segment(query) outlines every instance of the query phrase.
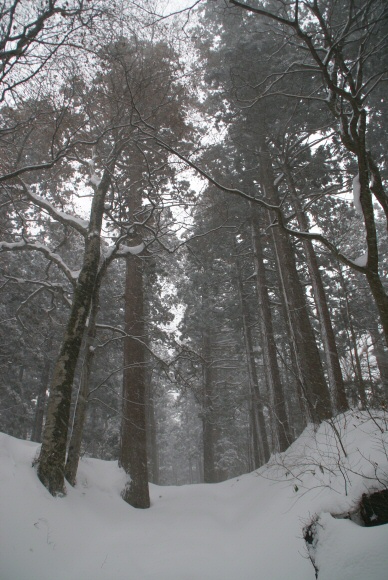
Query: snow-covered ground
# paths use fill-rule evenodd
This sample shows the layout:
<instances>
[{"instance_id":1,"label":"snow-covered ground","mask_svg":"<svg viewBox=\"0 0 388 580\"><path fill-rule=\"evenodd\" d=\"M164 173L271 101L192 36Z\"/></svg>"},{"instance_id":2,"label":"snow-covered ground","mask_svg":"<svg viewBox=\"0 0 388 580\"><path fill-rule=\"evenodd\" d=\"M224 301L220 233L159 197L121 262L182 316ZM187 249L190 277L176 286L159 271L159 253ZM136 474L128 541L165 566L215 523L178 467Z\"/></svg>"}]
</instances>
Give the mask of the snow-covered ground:
<instances>
[{"instance_id":1,"label":"snow-covered ground","mask_svg":"<svg viewBox=\"0 0 388 580\"><path fill-rule=\"evenodd\" d=\"M373 487L382 488L388 485L388 426L384 416L350 413L336 420L334 427L325 422L316 433L309 427L286 453L273 457L270 464L255 472L219 484L172 487L151 486L151 509L142 511L132 508L123 502L119 494L125 483L125 476L115 463L86 458L81 462L77 485L74 489L69 486L66 498L53 498L40 483L32 466L38 445L0 434L0 580L314 580L315 575L303 537L303 528L318 514L318 543L313 555L319 570L319 580L388 580L388 524L366 529L347 519L333 518L331 514L339 514L351 510L364 492Z\"/></svg>"}]
</instances>

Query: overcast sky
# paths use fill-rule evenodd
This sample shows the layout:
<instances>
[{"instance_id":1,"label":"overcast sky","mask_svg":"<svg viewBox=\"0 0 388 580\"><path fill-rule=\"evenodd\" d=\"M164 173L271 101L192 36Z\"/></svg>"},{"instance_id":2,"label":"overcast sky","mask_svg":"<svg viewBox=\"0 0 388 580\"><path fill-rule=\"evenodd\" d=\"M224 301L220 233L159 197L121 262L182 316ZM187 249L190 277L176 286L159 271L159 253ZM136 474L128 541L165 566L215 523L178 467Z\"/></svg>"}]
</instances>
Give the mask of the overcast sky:
<instances>
[{"instance_id":1,"label":"overcast sky","mask_svg":"<svg viewBox=\"0 0 388 580\"><path fill-rule=\"evenodd\" d=\"M196 0L165 0L159 4L163 6L163 10L164 14L165 14L186 8L195 4Z\"/></svg>"}]
</instances>

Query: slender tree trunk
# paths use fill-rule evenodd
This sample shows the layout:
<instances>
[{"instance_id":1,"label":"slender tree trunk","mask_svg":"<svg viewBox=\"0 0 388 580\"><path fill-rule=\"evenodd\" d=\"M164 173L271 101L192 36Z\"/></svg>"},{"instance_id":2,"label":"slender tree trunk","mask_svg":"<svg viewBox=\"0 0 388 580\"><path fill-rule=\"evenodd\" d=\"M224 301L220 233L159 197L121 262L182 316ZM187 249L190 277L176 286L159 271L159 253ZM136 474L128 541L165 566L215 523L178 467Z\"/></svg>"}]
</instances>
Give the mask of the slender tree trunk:
<instances>
[{"instance_id":1,"label":"slender tree trunk","mask_svg":"<svg viewBox=\"0 0 388 580\"><path fill-rule=\"evenodd\" d=\"M317 423L332 416L329 391L325 379L319 353L310 321L303 290L297 272L294 253L287 233L280 227L270 227L274 243L279 275L287 309L292 337L296 352L299 375L308 406L310 418ZM262 138L260 159L261 173L261 183L269 203L279 207L280 201L276 186L270 157Z\"/></svg>"},{"instance_id":2,"label":"slender tree trunk","mask_svg":"<svg viewBox=\"0 0 388 580\"><path fill-rule=\"evenodd\" d=\"M296 359L295 351L291 343L285 306L283 308L285 314L284 318L286 322L287 334L287 340L280 347L283 366L279 367L282 377L282 383L287 386L288 417L293 441L300 434L307 424L307 410L304 403L303 393L300 387ZM283 300L283 294L280 292L280 299Z\"/></svg>"},{"instance_id":3,"label":"slender tree trunk","mask_svg":"<svg viewBox=\"0 0 388 580\"><path fill-rule=\"evenodd\" d=\"M343 275L341 264L339 264L339 274L344 296L348 331L348 336L350 343L350 351L353 370L357 389L358 403L365 409L367 405L367 399L365 389L365 384L363 378L360 358L358 352L357 338L351 314L346 280Z\"/></svg>"},{"instance_id":4,"label":"slender tree trunk","mask_svg":"<svg viewBox=\"0 0 388 580\"><path fill-rule=\"evenodd\" d=\"M345 388L341 370L337 348L325 292L320 273L318 263L312 242L309 240L304 239L303 244L306 256L307 264L311 280L318 317L320 323L321 335L325 356L328 380L331 391L333 408L339 413L344 412L349 408L346 396ZM296 213L300 229L303 231L309 231L309 224L298 197L289 166L286 163L283 168L291 195L292 200Z\"/></svg>"},{"instance_id":5,"label":"slender tree trunk","mask_svg":"<svg viewBox=\"0 0 388 580\"><path fill-rule=\"evenodd\" d=\"M149 508L150 502L148 480L147 451L146 421L145 354L145 339L143 279L143 260L136 256L128 255L126 263L125 310L125 330L128 336L124 340L123 410L122 418L120 463L131 479L122 493L123 499L132 506L138 508Z\"/></svg>"},{"instance_id":6,"label":"slender tree trunk","mask_svg":"<svg viewBox=\"0 0 388 580\"><path fill-rule=\"evenodd\" d=\"M252 333L249 321L249 315L246 302L244 298L242 274L240 265L237 255L236 257L237 283L243 327L246 357L250 388L250 411L252 436L253 468L256 469L262 464L267 462L270 456L270 453L263 409L262 397L261 397L256 365L254 354ZM236 252L237 247L235 243Z\"/></svg>"},{"instance_id":7,"label":"slender tree trunk","mask_svg":"<svg viewBox=\"0 0 388 580\"><path fill-rule=\"evenodd\" d=\"M358 352L358 348L356 335L353 323L349 316L349 326L351 338L353 349L353 366L355 374L355 380L357 387L357 391L358 395L359 403L364 410L367 406L367 399L364 379L363 379L361 363L360 357Z\"/></svg>"},{"instance_id":8,"label":"slender tree trunk","mask_svg":"<svg viewBox=\"0 0 388 580\"><path fill-rule=\"evenodd\" d=\"M64 474L73 382L94 289L95 282L98 271L100 256L100 237L105 197L110 185L110 175L112 167L104 171L103 177L98 186L94 186L95 190L90 215L88 234L85 245L84 259L75 290L73 302L68 323L60 352L54 368L42 445L38 463L38 476L41 481L53 495L65 493Z\"/></svg>"},{"instance_id":9,"label":"slender tree trunk","mask_svg":"<svg viewBox=\"0 0 388 580\"><path fill-rule=\"evenodd\" d=\"M217 475L215 465L215 418L213 406L213 379L212 375L213 373L211 355L211 339L209 330L205 328L203 334L203 357L205 360L203 371L203 393L202 414L203 436L203 467L204 483L213 483L217 482Z\"/></svg>"},{"instance_id":10,"label":"slender tree trunk","mask_svg":"<svg viewBox=\"0 0 388 580\"><path fill-rule=\"evenodd\" d=\"M258 224L259 216L255 207L251 206L251 230L254 255L254 262L256 274L256 289L258 297L261 329L263 341L264 367L268 386L272 395L273 403L273 415L275 419L277 435L279 446L279 451L284 451L291 442L289 426L283 389L278 364L277 354L270 303L268 292L268 284L264 261L264 256Z\"/></svg>"}]
</instances>

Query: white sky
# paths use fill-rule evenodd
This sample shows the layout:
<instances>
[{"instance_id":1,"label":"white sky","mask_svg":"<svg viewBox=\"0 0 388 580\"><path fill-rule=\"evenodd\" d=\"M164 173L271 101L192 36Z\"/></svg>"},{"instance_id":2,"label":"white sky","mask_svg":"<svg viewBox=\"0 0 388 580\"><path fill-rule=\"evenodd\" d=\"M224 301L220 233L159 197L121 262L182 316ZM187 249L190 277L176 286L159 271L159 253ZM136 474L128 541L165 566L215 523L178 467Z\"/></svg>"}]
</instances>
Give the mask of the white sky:
<instances>
[{"instance_id":1,"label":"white sky","mask_svg":"<svg viewBox=\"0 0 388 580\"><path fill-rule=\"evenodd\" d=\"M196 0L163 0L160 4L160 5L163 9L163 13L166 14L189 7L194 5Z\"/></svg>"}]
</instances>

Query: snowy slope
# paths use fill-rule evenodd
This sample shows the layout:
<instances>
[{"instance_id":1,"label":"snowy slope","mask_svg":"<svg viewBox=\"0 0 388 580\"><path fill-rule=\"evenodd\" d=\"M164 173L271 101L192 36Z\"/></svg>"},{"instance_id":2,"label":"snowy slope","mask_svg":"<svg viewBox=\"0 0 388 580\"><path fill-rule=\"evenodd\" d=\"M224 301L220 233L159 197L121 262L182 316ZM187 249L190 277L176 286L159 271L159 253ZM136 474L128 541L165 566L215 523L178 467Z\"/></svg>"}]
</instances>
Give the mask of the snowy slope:
<instances>
[{"instance_id":1,"label":"snowy slope","mask_svg":"<svg viewBox=\"0 0 388 580\"><path fill-rule=\"evenodd\" d=\"M81 462L76 489L69 487L65 498L53 498L40 483L31 464L37 452L37 445L0 434L0 580L314 580L315 574L303 538L303 528L316 515L320 515L318 544L314 555L319 571L319 580L388 580L388 525L365 529L348 520L333 518L330 513L339 514L352 509L362 494L371 487L383 488L388 482L388 447L387 424L383 416L356 413L341 417L331 426L325 423L316 433L309 427L286 453L273 457L270 464L253 473L220 484L173 487L151 486L151 509L143 511L134 509L124 503L120 496L126 477L115 463L86 458Z\"/></svg>"}]
</instances>

